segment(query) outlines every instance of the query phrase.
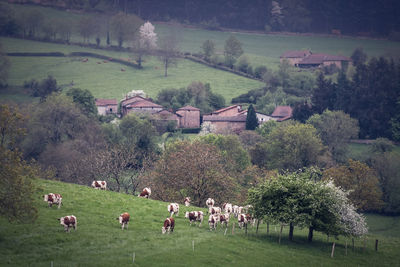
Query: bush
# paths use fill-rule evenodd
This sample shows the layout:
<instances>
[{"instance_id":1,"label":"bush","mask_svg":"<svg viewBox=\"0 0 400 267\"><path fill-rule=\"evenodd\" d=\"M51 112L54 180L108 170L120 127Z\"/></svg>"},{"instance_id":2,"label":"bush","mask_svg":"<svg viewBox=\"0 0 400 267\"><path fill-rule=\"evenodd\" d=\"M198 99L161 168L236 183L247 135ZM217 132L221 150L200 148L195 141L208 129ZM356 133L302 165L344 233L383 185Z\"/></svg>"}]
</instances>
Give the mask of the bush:
<instances>
[{"instance_id":1,"label":"bush","mask_svg":"<svg viewBox=\"0 0 400 267\"><path fill-rule=\"evenodd\" d=\"M181 130L183 134L198 134L200 132L201 128L182 128Z\"/></svg>"},{"instance_id":2,"label":"bush","mask_svg":"<svg viewBox=\"0 0 400 267\"><path fill-rule=\"evenodd\" d=\"M267 72L267 67L265 66L259 66L255 68L254 72L254 76L259 79L262 79L264 74Z\"/></svg>"}]
</instances>

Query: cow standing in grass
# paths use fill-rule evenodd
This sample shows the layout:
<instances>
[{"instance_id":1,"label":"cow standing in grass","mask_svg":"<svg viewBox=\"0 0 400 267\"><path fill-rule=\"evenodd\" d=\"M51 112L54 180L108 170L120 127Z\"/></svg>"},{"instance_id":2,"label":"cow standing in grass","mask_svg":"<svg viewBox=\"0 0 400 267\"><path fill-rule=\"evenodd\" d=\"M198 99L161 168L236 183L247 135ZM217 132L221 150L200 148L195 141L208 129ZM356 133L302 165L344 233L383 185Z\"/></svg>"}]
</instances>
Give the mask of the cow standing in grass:
<instances>
[{"instance_id":1,"label":"cow standing in grass","mask_svg":"<svg viewBox=\"0 0 400 267\"><path fill-rule=\"evenodd\" d=\"M189 198L191 197L187 197L184 199L184 203L186 207L190 206L191 199Z\"/></svg>"},{"instance_id":2,"label":"cow standing in grass","mask_svg":"<svg viewBox=\"0 0 400 267\"><path fill-rule=\"evenodd\" d=\"M91 187L95 189L106 190L107 186L107 182L105 181L93 181L91 185Z\"/></svg>"},{"instance_id":3,"label":"cow standing in grass","mask_svg":"<svg viewBox=\"0 0 400 267\"><path fill-rule=\"evenodd\" d=\"M50 193L43 196L44 197L44 201L47 202L49 207L52 207L53 204L57 204L59 209L62 204L62 196L59 194Z\"/></svg>"},{"instance_id":4,"label":"cow standing in grass","mask_svg":"<svg viewBox=\"0 0 400 267\"><path fill-rule=\"evenodd\" d=\"M130 216L129 213L125 212L126 213L121 214L117 219L121 225L122 229L123 230L126 224L126 226L127 230L128 228L128 224L130 220Z\"/></svg>"},{"instance_id":5,"label":"cow standing in grass","mask_svg":"<svg viewBox=\"0 0 400 267\"><path fill-rule=\"evenodd\" d=\"M246 227L247 223L248 222L245 214L239 214L238 217L238 222L239 228L241 228Z\"/></svg>"},{"instance_id":6,"label":"cow standing in grass","mask_svg":"<svg viewBox=\"0 0 400 267\"><path fill-rule=\"evenodd\" d=\"M208 198L206 202L206 205L209 209L214 206L215 203L214 199L210 198Z\"/></svg>"},{"instance_id":7,"label":"cow standing in grass","mask_svg":"<svg viewBox=\"0 0 400 267\"><path fill-rule=\"evenodd\" d=\"M172 217L175 213L177 217L179 214L179 204L175 203L170 203L167 208L168 210L169 213L170 211L170 217Z\"/></svg>"},{"instance_id":8,"label":"cow standing in grass","mask_svg":"<svg viewBox=\"0 0 400 267\"><path fill-rule=\"evenodd\" d=\"M219 221L222 227L223 226L225 225L226 229L228 226L229 221L230 217L230 214L228 213L223 214L218 215L219 217Z\"/></svg>"},{"instance_id":9,"label":"cow standing in grass","mask_svg":"<svg viewBox=\"0 0 400 267\"><path fill-rule=\"evenodd\" d=\"M192 211L190 212L186 212L185 214L185 218L188 218L190 222L190 224L191 226L192 222L200 221L199 226L200 227L203 221L203 216L204 216L202 211Z\"/></svg>"},{"instance_id":10,"label":"cow standing in grass","mask_svg":"<svg viewBox=\"0 0 400 267\"><path fill-rule=\"evenodd\" d=\"M219 207L210 207L208 213L211 215L217 215L221 214L221 208Z\"/></svg>"},{"instance_id":11,"label":"cow standing in grass","mask_svg":"<svg viewBox=\"0 0 400 267\"><path fill-rule=\"evenodd\" d=\"M208 221L210 229L210 231L215 230L217 226L218 222L218 215L214 215L210 214L209 217Z\"/></svg>"},{"instance_id":12,"label":"cow standing in grass","mask_svg":"<svg viewBox=\"0 0 400 267\"><path fill-rule=\"evenodd\" d=\"M70 228L75 228L73 229L77 230L77 218L73 215L68 215L70 216L65 216L58 219L59 220L61 225L63 225L66 232L70 232Z\"/></svg>"},{"instance_id":13,"label":"cow standing in grass","mask_svg":"<svg viewBox=\"0 0 400 267\"><path fill-rule=\"evenodd\" d=\"M170 217L172 218L167 218L164 222L164 224L162 228L162 234L166 234L164 233L168 232L168 234L173 232L175 224L174 218Z\"/></svg>"},{"instance_id":14,"label":"cow standing in grass","mask_svg":"<svg viewBox=\"0 0 400 267\"><path fill-rule=\"evenodd\" d=\"M151 194L151 189L149 187L145 187L147 188L144 188L142 192L138 195L138 197L149 198Z\"/></svg>"},{"instance_id":15,"label":"cow standing in grass","mask_svg":"<svg viewBox=\"0 0 400 267\"><path fill-rule=\"evenodd\" d=\"M233 208L231 203L224 203L222 207L222 208L225 212L226 213L232 214L231 213L233 212Z\"/></svg>"}]
</instances>

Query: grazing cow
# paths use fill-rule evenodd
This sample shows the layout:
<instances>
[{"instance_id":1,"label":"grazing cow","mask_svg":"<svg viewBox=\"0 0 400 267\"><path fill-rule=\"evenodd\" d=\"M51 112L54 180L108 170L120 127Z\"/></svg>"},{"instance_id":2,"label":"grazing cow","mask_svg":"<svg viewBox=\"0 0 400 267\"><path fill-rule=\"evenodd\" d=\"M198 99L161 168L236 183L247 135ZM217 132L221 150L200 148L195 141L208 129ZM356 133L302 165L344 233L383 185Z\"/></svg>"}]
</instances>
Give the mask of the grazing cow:
<instances>
[{"instance_id":1,"label":"grazing cow","mask_svg":"<svg viewBox=\"0 0 400 267\"><path fill-rule=\"evenodd\" d=\"M219 221L221 224L222 227L225 223L225 227L229 227L228 226L230 215L229 213L224 213L226 214L220 214L219 217Z\"/></svg>"},{"instance_id":2,"label":"grazing cow","mask_svg":"<svg viewBox=\"0 0 400 267\"><path fill-rule=\"evenodd\" d=\"M245 214L247 222L251 224L251 226L252 226L254 227L256 219L254 218L252 218L251 214L247 213L248 214Z\"/></svg>"},{"instance_id":3,"label":"grazing cow","mask_svg":"<svg viewBox=\"0 0 400 267\"><path fill-rule=\"evenodd\" d=\"M115 219L119 220L120 225L121 223L122 229L123 230L125 226L126 225L127 230L128 228L128 224L130 220L130 216L129 213L125 212L126 213L122 213L118 218Z\"/></svg>"},{"instance_id":4,"label":"grazing cow","mask_svg":"<svg viewBox=\"0 0 400 267\"><path fill-rule=\"evenodd\" d=\"M70 228L72 228L73 227L76 231L77 229L77 218L73 215L68 215L70 216L65 216L58 219L59 220L61 225L63 225L66 232L70 232Z\"/></svg>"},{"instance_id":5,"label":"grazing cow","mask_svg":"<svg viewBox=\"0 0 400 267\"><path fill-rule=\"evenodd\" d=\"M235 215L236 219L239 213L239 206L235 205L232 206L234 217Z\"/></svg>"},{"instance_id":6,"label":"grazing cow","mask_svg":"<svg viewBox=\"0 0 400 267\"><path fill-rule=\"evenodd\" d=\"M107 182L105 181L93 181L91 187L93 187L95 189L106 190L107 186Z\"/></svg>"},{"instance_id":7,"label":"grazing cow","mask_svg":"<svg viewBox=\"0 0 400 267\"><path fill-rule=\"evenodd\" d=\"M164 226L162 228L162 234L165 234L167 231L169 235L170 232L173 232L175 223L174 218L167 218L164 222Z\"/></svg>"},{"instance_id":8,"label":"grazing cow","mask_svg":"<svg viewBox=\"0 0 400 267\"><path fill-rule=\"evenodd\" d=\"M233 212L233 208L231 203L224 203L222 207L223 210L227 213L231 214Z\"/></svg>"},{"instance_id":9,"label":"grazing cow","mask_svg":"<svg viewBox=\"0 0 400 267\"><path fill-rule=\"evenodd\" d=\"M190 226L193 222L199 221L199 228L201 225L203 220L203 216L204 216L202 211L192 211L190 212L186 212L185 214L185 218L188 218L190 222Z\"/></svg>"},{"instance_id":10,"label":"grazing cow","mask_svg":"<svg viewBox=\"0 0 400 267\"><path fill-rule=\"evenodd\" d=\"M210 229L210 231L215 230L217 226L218 220L218 215L214 215L210 214L209 217L208 221Z\"/></svg>"},{"instance_id":11,"label":"grazing cow","mask_svg":"<svg viewBox=\"0 0 400 267\"><path fill-rule=\"evenodd\" d=\"M149 198L151 194L151 189L149 187L145 187L147 188L144 188L142 192L138 195L138 197Z\"/></svg>"},{"instance_id":12,"label":"grazing cow","mask_svg":"<svg viewBox=\"0 0 400 267\"><path fill-rule=\"evenodd\" d=\"M184 203L186 207L190 206L191 199L189 198L191 197L187 197L184 199Z\"/></svg>"},{"instance_id":13,"label":"grazing cow","mask_svg":"<svg viewBox=\"0 0 400 267\"><path fill-rule=\"evenodd\" d=\"M246 226L247 225L247 221L246 216L245 214L239 214L238 217L238 222L239 228L242 228Z\"/></svg>"},{"instance_id":14,"label":"grazing cow","mask_svg":"<svg viewBox=\"0 0 400 267\"><path fill-rule=\"evenodd\" d=\"M219 215L221 212L221 208L219 207L210 207L208 212L210 213L208 214L215 215Z\"/></svg>"},{"instance_id":15,"label":"grazing cow","mask_svg":"<svg viewBox=\"0 0 400 267\"><path fill-rule=\"evenodd\" d=\"M42 196L44 197L44 201L48 203L49 207L52 207L53 204L58 204L58 210L62 204L62 196L60 194L56 194L50 193L49 194Z\"/></svg>"},{"instance_id":16,"label":"grazing cow","mask_svg":"<svg viewBox=\"0 0 400 267\"><path fill-rule=\"evenodd\" d=\"M209 198L208 198L206 202L206 204L208 208L213 207L215 203L214 200L215 199Z\"/></svg>"},{"instance_id":17,"label":"grazing cow","mask_svg":"<svg viewBox=\"0 0 400 267\"><path fill-rule=\"evenodd\" d=\"M170 211L170 217L171 217L174 215L172 214L176 214L177 217L179 214L179 204L175 203L170 203L167 208L168 210L169 213Z\"/></svg>"}]
</instances>

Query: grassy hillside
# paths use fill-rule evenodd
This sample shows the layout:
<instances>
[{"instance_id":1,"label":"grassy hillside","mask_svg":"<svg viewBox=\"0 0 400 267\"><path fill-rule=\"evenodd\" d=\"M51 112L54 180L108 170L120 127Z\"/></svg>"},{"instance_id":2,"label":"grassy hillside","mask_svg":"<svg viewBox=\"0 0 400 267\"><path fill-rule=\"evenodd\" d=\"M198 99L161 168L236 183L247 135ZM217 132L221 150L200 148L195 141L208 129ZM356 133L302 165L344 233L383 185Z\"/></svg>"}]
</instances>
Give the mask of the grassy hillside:
<instances>
[{"instance_id":1,"label":"grassy hillside","mask_svg":"<svg viewBox=\"0 0 400 267\"><path fill-rule=\"evenodd\" d=\"M326 241L326 236L317 233L312 244L306 243L306 231L295 229L294 242L286 242L287 231L281 245L277 245L277 234L273 225L269 235L266 234L266 225L262 223L258 236L251 227L247 236L236 226L234 236L230 229L224 236L224 230L219 229L215 232L209 232L207 222L200 228L190 225L183 217L185 210L200 209L193 207L181 207L181 211L176 220L176 227L174 233L169 235L161 235L161 226L168 213L166 209L167 203L139 198L133 196L107 191L97 191L88 187L51 181L39 180L35 181L37 187L35 203L39 210L38 219L34 224L11 224L0 217L0 266L49 266L53 262L53 266L125 266L132 263L133 253L136 259L133 265L140 266L271 266L361 266L365 265L380 266L393 266L398 265L400 258L398 254L400 235L399 217L368 216L372 233L368 236L366 251L362 251L362 242L357 239L355 252L348 248L348 255L345 255L345 239L341 237L337 244L334 258L330 258L331 244ZM49 192L58 192L62 194L64 204L61 209L49 208L40 196ZM72 214L78 217L78 230L67 234L57 220L59 217ZM133 218L128 230L122 231L116 217L127 210ZM373 247L376 237L380 240L379 252L375 252Z\"/></svg>"}]
</instances>

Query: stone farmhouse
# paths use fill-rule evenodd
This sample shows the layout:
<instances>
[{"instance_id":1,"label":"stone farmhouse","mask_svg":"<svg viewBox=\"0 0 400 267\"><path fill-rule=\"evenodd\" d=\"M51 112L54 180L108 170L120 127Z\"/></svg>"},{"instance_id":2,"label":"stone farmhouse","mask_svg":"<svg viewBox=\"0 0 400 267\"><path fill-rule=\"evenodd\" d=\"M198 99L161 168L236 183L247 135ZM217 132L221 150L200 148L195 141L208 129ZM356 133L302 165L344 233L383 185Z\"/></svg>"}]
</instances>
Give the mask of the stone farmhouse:
<instances>
[{"instance_id":1,"label":"stone farmhouse","mask_svg":"<svg viewBox=\"0 0 400 267\"><path fill-rule=\"evenodd\" d=\"M95 99L95 103L98 110L98 114L100 115L117 114L118 112L118 103L116 99Z\"/></svg>"},{"instance_id":2,"label":"stone farmhouse","mask_svg":"<svg viewBox=\"0 0 400 267\"><path fill-rule=\"evenodd\" d=\"M340 69L345 65L351 64L351 60L349 57L332 55L321 53L313 53L309 50L301 50L299 51L287 51L280 56L280 61L286 60L292 65L296 67L303 68L316 68L333 65Z\"/></svg>"},{"instance_id":3,"label":"stone farmhouse","mask_svg":"<svg viewBox=\"0 0 400 267\"><path fill-rule=\"evenodd\" d=\"M278 121L276 122L281 122L292 118L293 113L293 109L289 106L277 106L271 116L272 119Z\"/></svg>"}]
</instances>

